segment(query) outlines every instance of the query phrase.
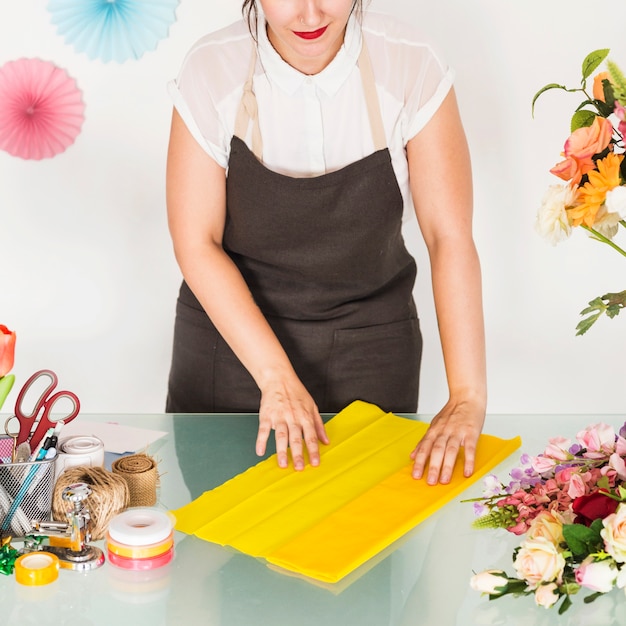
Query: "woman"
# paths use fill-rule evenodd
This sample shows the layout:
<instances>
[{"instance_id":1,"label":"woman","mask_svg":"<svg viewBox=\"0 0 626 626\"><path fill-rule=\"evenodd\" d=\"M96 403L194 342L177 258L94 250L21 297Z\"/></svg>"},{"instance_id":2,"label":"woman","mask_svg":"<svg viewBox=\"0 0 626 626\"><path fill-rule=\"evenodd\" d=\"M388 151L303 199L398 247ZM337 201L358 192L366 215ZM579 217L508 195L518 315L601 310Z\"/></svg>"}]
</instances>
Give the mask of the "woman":
<instances>
[{"instance_id":1,"label":"woman","mask_svg":"<svg viewBox=\"0 0 626 626\"><path fill-rule=\"evenodd\" d=\"M179 295L167 408L168 412L260 412L256 452L262 455L273 429L279 466L287 467L289 450L296 470L304 469L306 449L311 466L319 465L319 442L329 443L319 412L336 412L357 398L392 412L415 412L422 341L412 295L416 269L401 236L402 217L413 206L430 255L433 286L450 396L411 455L415 479L426 473L429 484L448 483L460 448L464 448L464 474L473 473L475 447L484 421L486 394L480 270L471 230L472 192L468 151L448 70L428 47L392 18L362 13L362 0L244 0L245 20L203 38L188 53L177 81L171 84L174 107L167 167L168 218L176 257L185 278Z\"/></svg>"}]
</instances>

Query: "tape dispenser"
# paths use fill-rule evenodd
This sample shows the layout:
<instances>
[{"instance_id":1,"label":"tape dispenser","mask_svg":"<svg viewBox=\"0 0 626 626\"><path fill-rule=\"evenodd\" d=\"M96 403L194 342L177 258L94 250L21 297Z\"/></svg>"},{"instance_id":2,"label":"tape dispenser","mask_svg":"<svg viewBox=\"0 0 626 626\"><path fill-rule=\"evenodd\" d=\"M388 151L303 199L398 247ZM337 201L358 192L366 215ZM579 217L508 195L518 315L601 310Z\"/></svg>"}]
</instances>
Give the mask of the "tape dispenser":
<instances>
[{"instance_id":1,"label":"tape dispenser","mask_svg":"<svg viewBox=\"0 0 626 626\"><path fill-rule=\"evenodd\" d=\"M24 539L24 552L32 552L42 550L54 554L58 557L61 568L82 571L86 571L98 568L105 562L104 552L97 547L89 544L91 537L91 519L86 500L92 492L91 488L85 483L75 483L66 487L62 493L62 499L70 505L67 515L67 522L33 520L31 533ZM48 545L36 539L42 537L48 540Z\"/></svg>"}]
</instances>

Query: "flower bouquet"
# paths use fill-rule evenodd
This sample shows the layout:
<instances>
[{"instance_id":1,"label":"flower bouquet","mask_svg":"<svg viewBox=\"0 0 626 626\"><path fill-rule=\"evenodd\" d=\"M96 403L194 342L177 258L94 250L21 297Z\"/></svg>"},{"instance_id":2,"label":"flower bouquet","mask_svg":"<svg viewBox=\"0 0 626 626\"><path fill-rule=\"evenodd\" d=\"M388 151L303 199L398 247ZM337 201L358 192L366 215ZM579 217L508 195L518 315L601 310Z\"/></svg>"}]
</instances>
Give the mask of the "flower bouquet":
<instances>
[{"instance_id":1,"label":"flower bouquet","mask_svg":"<svg viewBox=\"0 0 626 626\"><path fill-rule=\"evenodd\" d=\"M591 53L583 60L581 87L571 88L554 83L546 85L535 94L532 102L533 114L536 101L546 91L554 89L581 93L584 99L576 109L571 120L571 134L565 143L562 154L564 158L549 171L567 183L551 185L545 194L535 222L536 230L555 245L570 236L573 228L580 227L589 232L591 239L607 244L625 257L626 251L613 241L621 227L626 228L626 164L624 160L626 124L626 78L617 65L608 59L609 49L601 49ZM613 319L626 305L626 290L594 298L581 313L584 317L577 326L577 335L583 335L603 313ZM588 90L587 81L606 59L607 70L594 74L591 94Z\"/></svg>"},{"instance_id":2,"label":"flower bouquet","mask_svg":"<svg viewBox=\"0 0 626 626\"><path fill-rule=\"evenodd\" d=\"M626 422L617 434L611 426L601 423L591 425L577 433L575 441L559 437L550 439L544 451L537 456L522 455L519 466L510 473L511 481L505 485L493 474L484 479L484 496L472 500L477 517L473 525L477 528L502 528L524 538L512 554L516 577L499 570L489 570L473 575L470 585L476 590L488 594L491 600L508 594L533 596L537 605L549 608L560 602L559 613L566 611L572 604L572 597L583 589L592 592L583 599L590 602L615 588L626 589Z\"/></svg>"}]
</instances>

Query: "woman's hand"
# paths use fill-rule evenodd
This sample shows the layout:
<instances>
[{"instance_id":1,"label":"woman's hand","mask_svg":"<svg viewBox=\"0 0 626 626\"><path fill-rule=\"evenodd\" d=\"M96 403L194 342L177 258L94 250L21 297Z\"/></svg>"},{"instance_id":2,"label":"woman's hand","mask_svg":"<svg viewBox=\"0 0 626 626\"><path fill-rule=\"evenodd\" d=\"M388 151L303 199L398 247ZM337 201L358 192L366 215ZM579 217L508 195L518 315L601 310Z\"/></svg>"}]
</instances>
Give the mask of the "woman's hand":
<instances>
[{"instance_id":1,"label":"woman's hand","mask_svg":"<svg viewBox=\"0 0 626 626\"><path fill-rule=\"evenodd\" d=\"M259 456L264 454L271 431L275 432L277 458L279 467L284 468L288 467L288 449L290 449L294 467L298 471L303 470L305 466L304 451L305 447L312 467L320 464L319 443L329 444L329 440L321 417L315 402L299 380L286 382L274 383L262 390L261 402L259 412L259 427L255 450Z\"/></svg>"},{"instance_id":2,"label":"woman's hand","mask_svg":"<svg viewBox=\"0 0 626 626\"><path fill-rule=\"evenodd\" d=\"M485 402L464 400L460 401L450 400L446 405L433 419L427 432L409 456L414 460L413 471L413 478L421 479L428 464L427 483L434 486L438 482L445 484L449 483L461 446L464 453L464 476L468 477L474 472L475 451L485 418Z\"/></svg>"}]
</instances>

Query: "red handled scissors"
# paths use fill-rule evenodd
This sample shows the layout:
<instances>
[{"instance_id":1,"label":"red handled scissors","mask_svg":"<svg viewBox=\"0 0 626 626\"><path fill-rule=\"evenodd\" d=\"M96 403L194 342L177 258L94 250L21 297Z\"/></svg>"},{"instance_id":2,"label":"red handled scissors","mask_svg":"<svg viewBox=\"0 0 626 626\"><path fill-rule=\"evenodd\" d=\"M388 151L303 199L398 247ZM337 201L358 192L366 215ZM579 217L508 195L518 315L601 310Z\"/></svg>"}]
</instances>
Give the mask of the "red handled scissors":
<instances>
[{"instance_id":1,"label":"red handled scissors","mask_svg":"<svg viewBox=\"0 0 626 626\"><path fill-rule=\"evenodd\" d=\"M62 421L66 424L72 420L78 415L80 408L80 402L75 393L68 391L58 391L53 393L58 383L58 376L51 370L44 369L34 373L27 381L20 391L18 395L15 407L15 416L19 422L19 432L15 441L15 447L24 442L29 441L31 450L35 449L41 441L49 428L54 428L57 422ZM23 409L24 398L33 385L42 377L48 377L50 381L41 394L32 411L26 413ZM53 419L52 414L54 406L61 399L70 400L71 406L69 412L61 414ZM8 429L8 419L4 430Z\"/></svg>"}]
</instances>

